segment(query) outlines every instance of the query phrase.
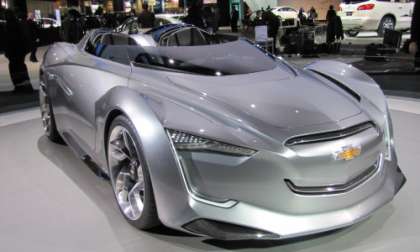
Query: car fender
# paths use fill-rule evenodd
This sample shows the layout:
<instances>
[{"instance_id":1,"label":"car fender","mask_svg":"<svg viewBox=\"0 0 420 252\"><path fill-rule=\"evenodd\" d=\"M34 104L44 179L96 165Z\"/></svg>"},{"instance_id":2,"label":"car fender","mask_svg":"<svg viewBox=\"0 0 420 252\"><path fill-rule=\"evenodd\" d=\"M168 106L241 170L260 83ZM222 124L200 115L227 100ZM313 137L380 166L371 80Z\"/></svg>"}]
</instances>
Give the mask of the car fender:
<instances>
[{"instance_id":1,"label":"car fender","mask_svg":"<svg viewBox=\"0 0 420 252\"><path fill-rule=\"evenodd\" d=\"M112 120L112 115L115 115L115 111L128 117L133 124L137 133L140 143L143 147L142 151L147 164L153 187L159 218L163 224L176 223L177 214L182 214L182 210L188 202L188 195L182 176L177 168L177 164L175 160L167 134L161 123L155 114L148 106L143 95L136 91L125 87L118 86L111 89L95 104L97 130L96 141L96 153L101 161L102 167L106 167L104 171L108 174L108 167L106 155L107 133L106 127Z\"/></svg>"},{"instance_id":2,"label":"car fender","mask_svg":"<svg viewBox=\"0 0 420 252\"><path fill-rule=\"evenodd\" d=\"M386 115L388 110L385 96L383 92L377 83L369 76L360 70L351 65L340 62L334 61L325 61L317 61L311 64L307 65L304 69L309 70L316 73L321 73L327 76L336 80L349 88L360 96L366 99L371 103L378 109Z\"/></svg>"}]
</instances>

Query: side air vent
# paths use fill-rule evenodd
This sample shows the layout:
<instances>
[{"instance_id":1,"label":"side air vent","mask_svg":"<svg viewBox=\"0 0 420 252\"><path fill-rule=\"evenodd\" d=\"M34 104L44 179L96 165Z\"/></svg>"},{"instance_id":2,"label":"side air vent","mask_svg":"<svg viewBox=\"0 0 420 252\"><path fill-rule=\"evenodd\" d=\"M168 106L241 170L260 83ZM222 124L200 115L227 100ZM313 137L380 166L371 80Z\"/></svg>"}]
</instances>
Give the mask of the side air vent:
<instances>
[{"instance_id":1,"label":"side air vent","mask_svg":"<svg viewBox=\"0 0 420 252\"><path fill-rule=\"evenodd\" d=\"M362 132L371 128L375 128L375 126L371 121L363 123L344 129L340 130L314 134L307 135L295 137L288 139L285 144L287 146L292 146L296 145L314 143L326 141L330 141L345 138Z\"/></svg>"},{"instance_id":2,"label":"side air vent","mask_svg":"<svg viewBox=\"0 0 420 252\"><path fill-rule=\"evenodd\" d=\"M340 88L342 89L353 97L358 101L360 102L361 100L361 98L359 94L358 94L353 90L344 84L329 76L323 73L311 69L310 71L311 71L317 74L330 81L336 85Z\"/></svg>"}]
</instances>

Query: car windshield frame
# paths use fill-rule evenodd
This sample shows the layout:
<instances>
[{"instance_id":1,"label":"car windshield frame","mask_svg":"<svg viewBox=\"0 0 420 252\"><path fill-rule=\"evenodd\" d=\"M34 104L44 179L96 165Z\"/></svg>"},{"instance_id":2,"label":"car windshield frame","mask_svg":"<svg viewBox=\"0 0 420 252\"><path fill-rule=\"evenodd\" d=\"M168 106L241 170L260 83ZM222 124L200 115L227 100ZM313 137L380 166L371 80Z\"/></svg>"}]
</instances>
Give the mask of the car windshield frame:
<instances>
[{"instance_id":1,"label":"car windshield frame","mask_svg":"<svg viewBox=\"0 0 420 252\"><path fill-rule=\"evenodd\" d=\"M249 42L245 40L236 40L236 41L217 44L194 46L166 46L158 47L152 46L148 47L134 46L126 46L130 60L133 66L143 68L172 72L179 72L189 74L209 76L223 76L249 74L267 71L275 69L278 65L277 59L273 56Z\"/></svg>"}]
</instances>

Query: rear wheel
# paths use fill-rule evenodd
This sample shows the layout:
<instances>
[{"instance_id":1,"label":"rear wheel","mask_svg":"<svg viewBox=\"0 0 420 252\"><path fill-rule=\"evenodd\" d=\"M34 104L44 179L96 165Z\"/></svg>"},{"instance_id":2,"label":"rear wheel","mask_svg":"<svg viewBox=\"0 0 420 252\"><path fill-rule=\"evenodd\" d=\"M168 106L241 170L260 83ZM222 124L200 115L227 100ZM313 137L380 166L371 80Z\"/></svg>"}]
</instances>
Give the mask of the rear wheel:
<instances>
[{"instance_id":1,"label":"rear wheel","mask_svg":"<svg viewBox=\"0 0 420 252\"><path fill-rule=\"evenodd\" d=\"M139 229L149 229L159 225L159 221L157 213L152 185L147 166L143 154L138 135L131 121L126 116L119 116L112 122L109 133L107 147L108 153L109 175L116 200L121 212L128 222Z\"/></svg>"},{"instance_id":2,"label":"rear wheel","mask_svg":"<svg viewBox=\"0 0 420 252\"><path fill-rule=\"evenodd\" d=\"M63 141L60 135L59 134L57 129L52 105L46 89L44 86L40 86L39 93L40 108L41 112L42 126L45 134L52 142L59 143L63 143Z\"/></svg>"},{"instance_id":3,"label":"rear wheel","mask_svg":"<svg viewBox=\"0 0 420 252\"><path fill-rule=\"evenodd\" d=\"M378 36L383 37L386 29L393 30L395 29L395 26L396 22L394 18L395 17L390 16L386 16L384 17L383 17L378 28Z\"/></svg>"}]
</instances>

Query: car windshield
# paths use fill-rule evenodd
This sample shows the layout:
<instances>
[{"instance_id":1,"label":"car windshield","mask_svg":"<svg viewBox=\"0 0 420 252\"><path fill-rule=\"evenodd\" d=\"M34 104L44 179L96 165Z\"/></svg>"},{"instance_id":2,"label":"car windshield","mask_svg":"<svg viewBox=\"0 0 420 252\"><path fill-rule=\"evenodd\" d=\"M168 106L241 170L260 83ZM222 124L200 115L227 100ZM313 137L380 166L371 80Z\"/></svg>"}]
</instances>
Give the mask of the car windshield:
<instances>
[{"instance_id":1,"label":"car windshield","mask_svg":"<svg viewBox=\"0 0 420 252\"><path fill-rule=\"evenodd\" d=\"M243 40L239 40L233 42L218 44L198 46L186 46L150 47L128 46L128 53L131 61L138 67L151 68L157 70L170 71L213 76L245 74L266 71L276 68L277 63L276 59L271 57L248 42Z\"/></svg>"}]
</instances>

